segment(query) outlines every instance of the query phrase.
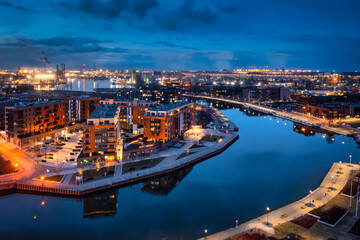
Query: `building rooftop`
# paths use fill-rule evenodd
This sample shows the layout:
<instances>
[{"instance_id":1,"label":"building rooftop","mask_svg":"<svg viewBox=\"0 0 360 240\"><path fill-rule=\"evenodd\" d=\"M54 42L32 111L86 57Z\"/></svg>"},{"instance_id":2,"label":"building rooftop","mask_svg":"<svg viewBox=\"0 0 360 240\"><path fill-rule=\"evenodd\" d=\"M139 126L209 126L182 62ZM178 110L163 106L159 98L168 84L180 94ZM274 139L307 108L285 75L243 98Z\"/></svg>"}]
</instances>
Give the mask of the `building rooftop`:
<instances>
[{"instance_id":1,"label":"building rooftop","mask_svg":"<svg viewBox=\"0 0 360 240\"><path fill-rule=\"evenodd\" d=\"M119 107L119 105L115 104L100 104L96 109L90 116L89 119L107 118L113 118L115 117Z\"/></svg>"},{"instance_id":2,"label":"building rooftop","mask_svg":"<svg viewBox=\"0 0 360 240\"><path fill-rule=\"evenodd\" d=\"M55 93L51 93L53 94L42 94L32 95L32 97L47 98L58 98L75 99L97 99L100 97L94 97L87 95L75 95L77 96L71 95Z\"/></svg>"},{"instance_id":3,"label":"building rooftop","mask_svg":"<svg viewBox=\"0 0 360 240\"><path fill-rule=\"evenodd\" d=\"M163 104L153 107L147 111L168 111L184 106L188 104L190 104L190 102L175 102L173 103L167 104Z\"/></svg>"},{"instance_id":4,"label":"building rooftop","mask_svg":"<svg viewBox=\"0 0 360 240\"><path fill-rule=\"evenodd\" d=\"M54 100L52 101L43 101L27 102L18 102L12 107L15 109L17 109L36 106L49 105L59 103L65 103L64 101L58 100Z\"/></svg>"}]
</instances>

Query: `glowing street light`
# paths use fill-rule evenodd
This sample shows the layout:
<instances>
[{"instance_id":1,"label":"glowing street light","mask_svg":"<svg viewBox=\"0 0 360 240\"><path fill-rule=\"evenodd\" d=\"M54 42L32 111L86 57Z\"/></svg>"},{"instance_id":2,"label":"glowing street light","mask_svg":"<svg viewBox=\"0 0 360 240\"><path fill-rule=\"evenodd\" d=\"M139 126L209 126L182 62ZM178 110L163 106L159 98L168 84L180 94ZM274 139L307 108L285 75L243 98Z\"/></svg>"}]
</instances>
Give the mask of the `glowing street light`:
<instances>
[{"instance_id":1,"label":"glowing street light","mask_svg":"<svg viewBox=\"0 0 360 240\"><path fill-rule=\"evenodd\" d=\"M204 231L205 235L205 239L207 239L207 235L208 231L206 228Z\"/></svg>"},{"instance_id":2,"label":"glowing street light","mask_svg":"<svg viewBox=\"0 0 360 240\"><path fill-rule=\"evenodd\" d=\"M310 196L309 194L310 200L310 206L311 204L311 198L312 190L309 190Z\"/></svg>"},{"instance_id":3,"label":"glowing street light","mask_svg":"<svg viewBox=\"0 0 360 240\"><path fill-rule=\"evenodd\" d=\"M266 207L267 213L267 225L269 225L269 214L270 208L268 207Z\"/></svg>"}]
</instances>

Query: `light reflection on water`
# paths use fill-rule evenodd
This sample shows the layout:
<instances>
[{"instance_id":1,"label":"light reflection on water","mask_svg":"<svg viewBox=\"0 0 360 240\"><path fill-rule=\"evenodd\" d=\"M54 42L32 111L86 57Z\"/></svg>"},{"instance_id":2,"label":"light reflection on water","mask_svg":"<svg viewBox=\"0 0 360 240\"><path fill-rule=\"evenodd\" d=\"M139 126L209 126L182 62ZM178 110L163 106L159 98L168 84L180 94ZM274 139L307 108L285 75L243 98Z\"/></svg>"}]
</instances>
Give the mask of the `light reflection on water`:
<instances>
[{"instance_id":1,"label":"light reflection on water","mask_svg":"<svg viewBox=\"0 0 360 240\"><path fill-rule=\"evenodd\" d=\"M212 233L234 226L236 218L240 223L264 214L266 205L275 209L299 199L318 186L334 161L347 161L351 153L355 162L359 157L359 151L353 139L341 136L324 135L324 133L310 133L311 129L301 130L302 126L294 126L291 122L272 117L242 112L237 109L221 110L231 120L239 127L239 140L221 154L198 164L191 169L185 169L172 175L123 188L100 193L80 200L55 197L14 194L0 198L0 234L5 239L10 236L18 238L27 238L36 236L36 239L57 239L70 238L103 239L107 238L116 239L169 239L192 239L201 237L205 228ZM33 220L33 215L37 215L37 221ZM47 202L42 206L41 201Z\"/></svg>"}]
</instances>

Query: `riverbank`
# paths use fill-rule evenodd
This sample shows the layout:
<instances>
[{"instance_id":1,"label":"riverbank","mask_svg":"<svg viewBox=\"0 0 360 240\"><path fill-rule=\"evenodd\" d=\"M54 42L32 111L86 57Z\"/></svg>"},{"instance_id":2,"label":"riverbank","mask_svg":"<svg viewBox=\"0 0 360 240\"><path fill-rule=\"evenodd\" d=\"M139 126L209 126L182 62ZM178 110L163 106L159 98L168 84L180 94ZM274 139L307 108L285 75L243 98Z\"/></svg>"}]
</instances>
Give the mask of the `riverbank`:
<instances>
[{"instance_id":1,"label":"riverbank","mask_svg":"<svg viewBox=\"0 0 360 240\"><path fill-rule=\"evenodd\" d=\"M200 134L198 133L194 136L188 136L184 141L182 147L169 149L149 158L160 157L165 158L155 166L150 168L141 169L134 171L123 172L123 163L115 165L114 175L97 180L90 181L79 184L74 180L77 173L76 169L57 173L57 175L63 175L62 182L57 182L47 181L38 177L29 180L12 180L0 185L0 190L8 190L13 189L65 195L79 196L115 187L123 186L141 181L178 170L187 166L192 165L221 153L239 138L238 134L228 133L224 133L214 130L206 129ZM198 144L202 137L207 136L216 136L218 140L213 142L209 142L200 148L192 149L192 146Z\"/></svg>"},{"instance_id":2,"label":"riverbank","mask_svg":"<svg viewBox=\"0 0 360 240\"><path fill-rule=\"evenodd\" d=\"M231 228L221 232L216 233L201 239L211 240L228 239L240 236L244 234L259 231L270 236L275 236L275 228L281 224L288 222L306 214L312 210L326 204L339 194L348 181L351 171L358 168L358 165L353 165L342 163L334 163L326 175L319 187L300 200L275 210L242 224L237 227ZM333 188L331 192L328 191L329 188Z\"/></svg>"},{"instance_id":3,"label":"riverbank","mask_svg":"<svg viewBox=\"0 0 360 240\"><path fill-rule=\"evenodd\" d=\"M355 136L360 134L360 130L356 129L341 127L335 127L327 125L325 120L323 119L295 112L287 112L276 109L271 108L247 102L244 102L236 100L220 98L204 96L199 96L184 94L183 97L189 97L193 98L213 100L220 101L228 103L235 104L254 109L255 110L278 117L298 123L313 127L317 127L321 129L341 135L348 136Z\"/></svg>"}]
</instances>

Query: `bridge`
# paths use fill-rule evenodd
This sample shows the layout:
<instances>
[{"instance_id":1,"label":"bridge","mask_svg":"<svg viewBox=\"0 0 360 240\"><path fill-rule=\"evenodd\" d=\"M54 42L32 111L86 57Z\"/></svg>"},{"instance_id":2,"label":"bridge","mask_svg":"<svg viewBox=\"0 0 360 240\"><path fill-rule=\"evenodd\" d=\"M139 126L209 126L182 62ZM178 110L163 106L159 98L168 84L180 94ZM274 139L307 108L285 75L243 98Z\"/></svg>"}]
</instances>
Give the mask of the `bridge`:
<instances>
[{"instance_id":1,"label":"bridge","mask_svg":"<svg viewBox=\"0 0 360 240\"><path fill-rule=\"evenodd\" d=\"M257 104L236 100L231 99L227 99L214 97L197 95L183 94L184 97L204 99L219 101L238 105L264 113L268 114L297 123L312 127L318 128L338 134L348 136L352 136L356 135L360 133L358 130L350 129L342 127L334 127L327 125L325 120L317 117L311 116L296 112L290 112L282 110L274 109L269 107L265 107Z\"/></svg>"}]
</instances>

